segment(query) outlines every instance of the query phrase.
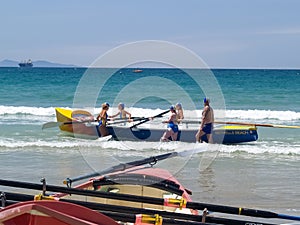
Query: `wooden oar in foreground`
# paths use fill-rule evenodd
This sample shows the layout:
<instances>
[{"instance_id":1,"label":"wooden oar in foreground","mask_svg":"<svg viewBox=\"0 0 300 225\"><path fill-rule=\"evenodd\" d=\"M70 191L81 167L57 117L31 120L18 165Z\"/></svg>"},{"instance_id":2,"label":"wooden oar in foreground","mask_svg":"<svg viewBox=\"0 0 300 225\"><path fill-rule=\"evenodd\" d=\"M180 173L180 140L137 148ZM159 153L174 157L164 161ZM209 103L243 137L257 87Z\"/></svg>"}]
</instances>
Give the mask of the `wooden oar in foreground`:
<instances>
[{"instance_id":1,"label":"wooden oar in foreground","mask_svg":"<svg viewBox=\"0 0 300 225\"><path fill-rule=\"evenodd\" d=\"M0 185L4 186L8 186L17 188L21 188L37 190L43 190L45 193L45 189L52 192L57 192L75 195L87 196L105 198L134 202L145 203L157 205L164 205L172 200L170 199L167 200L162 198L157 198L145 196L138 196L132 195L106 192L87 190L50 185L37 184L33 183L24 182L7 180L0 180ZM291 220L300 221L300 217L282 214L278 214L273 212L261 210L251 209L246 208L212 204L197 202L186 202L182 203L180 199L176 199L173 204L177 205L181 205L186 208L198 210L208 209L209 211L229 214L255 217L268 218L273 218Z\"/></svg>"},{"instance_id":2,"label":"wooden oar in foreground","mask_svg":"<svg viewBox=\"0 0 300 225\"><path fill-rule=\"evenodd\" d=\"M164 211L152 209L147 209L124 206L113 205L100 203L74 200L59 198L55 198L51 196L42 196L40 195L36 196L24 194L5 192L6 199L9 201L15 201L12 203L23 201L29 201L34 199L39 200L53 200L71 203L79 205L95 210L97 210L106 215L107 215L107 212L113 212L119 214L124 214L133 216L136 214L142 214L153 215L157 214L163 217L163 224L169 224L172 220L177 223L173 224L198 224L205 225L205 223L198 223L202 221L202 215L194 215ZM252 221L232 219L222 218L208 215L204 221L210 224L237 225L253 224L268 225L276 225L273 223L269 223ZM133 221L127 221L128 217L125 217L121 219L121 222L124 218L127 222L135 222Z\"/></svg>"}]
</instances>

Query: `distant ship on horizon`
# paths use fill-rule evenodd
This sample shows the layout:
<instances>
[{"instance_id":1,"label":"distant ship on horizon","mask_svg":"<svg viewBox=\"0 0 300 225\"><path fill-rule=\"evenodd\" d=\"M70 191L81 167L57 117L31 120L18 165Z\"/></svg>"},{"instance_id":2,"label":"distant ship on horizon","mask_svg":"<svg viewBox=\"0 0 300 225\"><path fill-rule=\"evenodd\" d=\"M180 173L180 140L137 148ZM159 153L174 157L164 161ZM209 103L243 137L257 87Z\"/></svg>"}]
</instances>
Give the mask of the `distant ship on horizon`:
<instances>
[{"instance_id":1,"label":"distant ship on horizon","mask_svg":"<svg viewBox=\"0 0 300 225\"><path fill-rule=\"evenodd\" d=\"M25 60L23 61L18 64L20 67L33 67L33 63L32 63L31 59L27 60L28 61Z\"/></svg>"}]
</instances>

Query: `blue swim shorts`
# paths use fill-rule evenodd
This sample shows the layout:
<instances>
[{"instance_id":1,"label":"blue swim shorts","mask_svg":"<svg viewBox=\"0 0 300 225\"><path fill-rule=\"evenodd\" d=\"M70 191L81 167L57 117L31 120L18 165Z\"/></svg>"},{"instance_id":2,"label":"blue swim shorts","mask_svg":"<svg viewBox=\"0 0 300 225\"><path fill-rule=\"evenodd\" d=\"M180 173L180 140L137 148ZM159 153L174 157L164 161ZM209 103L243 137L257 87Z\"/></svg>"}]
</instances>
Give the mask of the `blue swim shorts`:
<instances>
[{"instance_id":1,"label":"blue swim shorts","mask_svg":"<svg viewBox=\"0 0 300 225\"><path fill-rule=\"evenodd\" d=\"M210 124L205 124L202 129L203 132L207 134L211 134L212 132L213 126L212 128L212 123L208 123Z\"/></svg>"},{"instance_id":2,"label":"blue swim shorts","mask_svg":"<svg viewBox=\"0 0 300 225\"><path fill-rule=\"evenodd\" d=\"M177 133L178 131L178 126L177 125L173 123L169 123L167 127L167 128L171 128L174 133Z\"/></svg>"}]
</instances>

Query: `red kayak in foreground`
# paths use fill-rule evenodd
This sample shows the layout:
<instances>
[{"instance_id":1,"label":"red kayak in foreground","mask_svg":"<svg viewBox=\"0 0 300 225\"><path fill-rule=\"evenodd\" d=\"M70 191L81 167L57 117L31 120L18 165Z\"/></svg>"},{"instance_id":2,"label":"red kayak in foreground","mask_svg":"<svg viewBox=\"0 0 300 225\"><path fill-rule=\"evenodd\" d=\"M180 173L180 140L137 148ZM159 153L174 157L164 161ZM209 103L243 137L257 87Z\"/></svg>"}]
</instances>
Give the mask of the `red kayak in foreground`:
<instances>
[{"instance_id":1,"label":"red kayak in foreground","mask_svg":"<svg viewBox=\"0 0 300 225\"><path fill-rule=\"evenodd\" d=\"M5 208L0 211L0 224L7 225L119 225L114 220L102 214L84 207L70 203L54 201L29 201L27 202L23 202L12 205Z\"/></svg>"}]
</instances>

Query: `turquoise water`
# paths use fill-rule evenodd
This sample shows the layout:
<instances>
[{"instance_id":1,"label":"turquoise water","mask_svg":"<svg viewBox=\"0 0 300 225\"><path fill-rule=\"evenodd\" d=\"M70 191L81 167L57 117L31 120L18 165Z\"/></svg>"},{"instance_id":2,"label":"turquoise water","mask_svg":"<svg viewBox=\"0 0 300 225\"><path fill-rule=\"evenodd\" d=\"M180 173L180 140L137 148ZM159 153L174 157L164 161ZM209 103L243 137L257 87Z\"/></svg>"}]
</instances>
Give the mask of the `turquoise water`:
<instances>
[{"instance_id":1,"label":"turquoise water","mask_svg":"<svg viewBox=\"0 0 300 225\"><path fill-rule=\"evenodd\" d=\"M300 111L300 70L225 70L220 69L212 71L218 81L225 98L227 109L255 109L281 111ZM0 104L6 106L25 106L40 107L63 106L72 106L74 94L79 81L86 70L82 68L34 68L30 69L10 68L0 68L0 72L1 84L0 88L1 100ZM101 99L109 101L122 87L138 78L152 76L158 76L177 81L181 87L189 91L194 101L201 101L202 97L202 93L192 81L183 71L172 69L144 69L143 73L133 73L131 69L122 69L120 74L118 71L110 80L101 94ZM166 107L165 105L155 101L151 101L144 107L149 108L157 107L162 108ZM94 69L99 77L109 69ZM176 89L171 91L176 95ZM162 84L160 88L165 88Z\"/></svg>"},{"instance_id":2,"label":"turquoise water","mask_svg":"<svg viewBox=\"0 0 300 225\"><path fill-rule=\"evenodd\" d=\"M61 184L62 179L110 166L120 161L125 161L185 148L193 148L195 144L177 143L156 144L158 143L106 142L76 139L65 136L56 128L41 131L42 124L51 121L55 121L55 107L73 107L74 96L77 92L78 85L87 69L81 68L34 68L30 69L10 68L0 68L0 168L4 172L3 178L37 181L44 175L50 183ZM160 167L168 168L188 187L194 190L194 199L253 207L257 206L285 212L299 213L300 209L299 199L300 181L299 171L300 149L300 129L286 129L258 128L259 138L258 142L239 145L221 146L219 154L207 172L200 173L198 169L200 161L206 155L200 154L192 160L180 159L159 164ZM300 70L244 70L236 69L224 70L220 69L212 71L219 85L223 96L218 95L217 87L205 83L205 71L189 71L193 74L197 74L210 89L212 105L216 111L221 110L219 104L224 96L226 112L226 119L233 121L279 124L284 125L300 125ZM206 93L195 80L191 79L189 72L176 69L144 69L142 73L133 73L132 69L128 68L115 71L110 69L93 69L88 71L97 77L84 92L87 103L90 97L97 102L93 105L89 105L92 113L97 113L102 102L108 101L113 106L109 113L113 113L119 100L123 101L136 116L149 116L154 115L179 101L183 104L186 116L196 120L202 107L202 100ZM196 108L190 105L182 93L186 93ZM103 88L99 87L107 75L110 75Z\"/></svg>"}]
</instances>

